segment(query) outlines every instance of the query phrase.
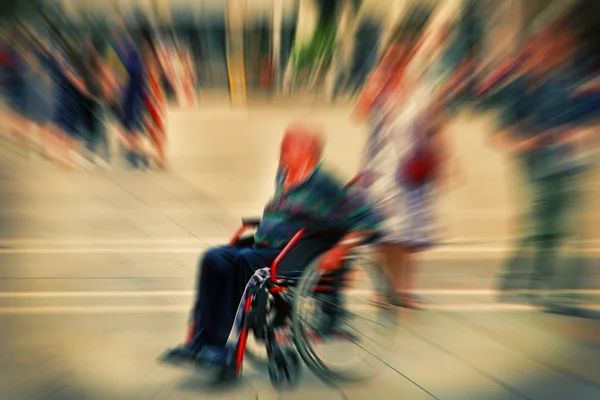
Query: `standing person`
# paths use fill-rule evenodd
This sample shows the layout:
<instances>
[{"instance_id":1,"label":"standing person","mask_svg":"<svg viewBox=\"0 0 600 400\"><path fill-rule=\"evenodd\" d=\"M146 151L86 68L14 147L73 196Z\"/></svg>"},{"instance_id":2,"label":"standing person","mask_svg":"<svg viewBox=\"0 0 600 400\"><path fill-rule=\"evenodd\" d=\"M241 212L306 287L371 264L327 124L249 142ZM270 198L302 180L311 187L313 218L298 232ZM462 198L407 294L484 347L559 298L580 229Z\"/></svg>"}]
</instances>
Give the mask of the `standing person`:
<instances>
[{"instance_id":1,"label":"standing person","mask_svg":"<svg viewBox=\"0 0 600 400\"><path fill-rule=\"evenodd\" d=\"M51 149L54 144L51 137L50 128L50 124L52 117L54 94L54 83L52 71L52 66L46 44L41 41L37 36L32 41L31 55L30 94L29 102L31 110L30 115L33 131L31 132L33 141L41 148L39 150L45 154Z\"/></svg>"},{"instance_id":2,"label":"standing person","mask_svg":"<svg viewBox=\"0 0 600 400\"><path fill-rule=\"evenodd\" d=\"M86 43L81 64L82 75L83 81L87 90L87 95L83 98L82 121L84 128L87 141L87 148L91 153L93 160L96 164L106 168L110 159L110 147L105 124L106 93L107 89L103 86L109 85L110 79L108 75L110 72L103 59L104 47L103 40L97 35L93 35Z\"/></svg>"},{"instance_id":3,"label":"standing person","mask_svg":"<svg viewBox=\"0 0 600 400\"><path fill-rule=\"evenodd\" d=\"M5 29L6 39L3 47L4 59L3 67L4 93L8 108L8 114L6 132L11 139L23 146L27 145L27 136L30 126L29 116L28 114L30 110L29 103L31 93L28 76L30 71L29 61L25 56L27 48L22 32L12 29Z\"/></svg>"},{"instance_id":4,"label":"standing person","mask_svg":"<svg viewBox=\"0 0 600 400\"><path fill-rule=\"evenodd\" d=\"M163 73L155 43L150 32L144 32L144 62L147 73L146 80L146 89L144 98L144 102L147 113L145 126L149 137L155 148L159 168L166 168L167 163L166 154L166 112L167 100L161 84L161 77Z\"/></svg>"},{"instance_id":5,"label":"standing person","mask_svg":"<svg viewBox=\"0 0 600 400\"><path fill-rule=\"evenodd\" d=\"M372 70L376 65L381 42L381 31L379 23L370 19L366 19L361 22L355 35L353 52L351 62L347 72L340 73L337 79L334 91L334 99L340 94L349 91L353 97L358 93L364 84Z\"/></svg>"},{"instance_id":6,"label":"standing person","mask_svg":"<svg viewBox=\"0 0 600 400\"><path fill-rule=\"evenodd\" d=\"M372 127L371 133L367 141L363 171L367 192L379 211L385 216L385 234L381 248L387 273L391 282L392 292L387 296L392 304L414 308L418 307L419 300L413 293L414 255L436 244L433 196L436 182L433 172L446 158L443 138L444 112L437 97L434 83L427 74L420 76L415 75L409 65L423 41L423 33L430 15L430 10L416 7L400 27L390 46L389 50L362 93L357 106L357 116L367 116ZM430 170L426 175L418 176L420 167Z\"/></svg>"},{"instance_id":7,"label":"standing person","mask_svg":"<svg viewBox=\"0 0 600 400\"><path fill-rule=\"evenodd\" d=\"M81 76L80 60L81 54L74 46L62 38L60 38L60 47L53 50L53 60L56 83L56 95L55 100L56 104L53 111L53 125L52 129L53 135L61 144L60 153L54 156L59 163L71 169L88 168L90 163L81 155L81 145L86 142L85 125L86 101L91 96Z\"/></svg>"},{"instance_id":8,"label":"standing person","mask_svg":"<svg viewBox=\"0 0 600 400\"><path fill-rule=\"evenodd\" d=\"M508 300L519 291L525 289L531 290L530 300L536 304L543 300L536 293L540 290L553 289L559 249L572 232L569 217L578 204L580 179L587 166L579 159L574 142L581 131L577 130L578 119L573 106L571 91L574 85L574 35L563 20L551 24L537 39L519 73L494 96L501 97L504 104L501 125L495 137L495 142L499 148L513 155L521 172L527 197L525 215L529 226L518 239L516 252L507 263L500 279L501 300ZM533 250L534 254L532 265L527 265L526 255L528 250Z\"/></svg>"},{"instance_id":9,"label":"standing person","mask_svg":"<svg viewBox=\"0 0 600 400\"><path fill-rule=\"evenodd\" d=\"M127 81L125 84L122 103L122 120L124 141L126 148L126 158L133 168L144 168L148 166L148 161L145 154L143 146L144 141L143 126L143 121L146 71L140 49L130 38L116 38L115 47L124 66L127 73Z\"/></svg>"},{"instance_id":10,"label":"standing person","mask_svg":"<svg viewBox=\"0 0 600 400\"><path fill-rule=\"evenodd\" d=\"M181 59L183 78L183 94L185 103L185 107L194 107L197 105L196 88L196 78L195 67L191 52L189 48L184 48L181 53Z\"/></svg>"}]
</instances>

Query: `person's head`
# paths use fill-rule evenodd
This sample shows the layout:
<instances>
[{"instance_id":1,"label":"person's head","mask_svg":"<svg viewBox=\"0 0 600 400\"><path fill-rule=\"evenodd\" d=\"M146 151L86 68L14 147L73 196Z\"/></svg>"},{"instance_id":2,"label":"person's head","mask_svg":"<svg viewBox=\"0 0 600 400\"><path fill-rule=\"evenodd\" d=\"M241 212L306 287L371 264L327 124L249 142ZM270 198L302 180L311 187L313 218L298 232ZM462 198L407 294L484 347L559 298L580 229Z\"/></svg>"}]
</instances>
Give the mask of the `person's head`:
<instances>
[{"instance_id":1,"label":"person's head","mask_svg":"<svg viewBox=\"0 0 600 400\"><path fill-rule=\"evenodd\" d=\"M398 85L402 78L406 66L411 60L420 44L434 9L426 5L415 5L409 9L402 19L394 29L391 37L386 47L386 51L378 69L386 75L388 80L386 88L380 95L385 98L395 93Z\"/></svg>"},{"instance_id":2,"label":"person's head","mask_svg":"<svg viewBox=\"0 0 600 400\"><path fill-rule=\"evenodd\" d=\"M322 158L322 153L323 147L321 137L317 129L300 124L292 124L287 129L281 142L280 157L280 167L287 170L310 169L314 168Z\"/></svg>"}]
</instances>

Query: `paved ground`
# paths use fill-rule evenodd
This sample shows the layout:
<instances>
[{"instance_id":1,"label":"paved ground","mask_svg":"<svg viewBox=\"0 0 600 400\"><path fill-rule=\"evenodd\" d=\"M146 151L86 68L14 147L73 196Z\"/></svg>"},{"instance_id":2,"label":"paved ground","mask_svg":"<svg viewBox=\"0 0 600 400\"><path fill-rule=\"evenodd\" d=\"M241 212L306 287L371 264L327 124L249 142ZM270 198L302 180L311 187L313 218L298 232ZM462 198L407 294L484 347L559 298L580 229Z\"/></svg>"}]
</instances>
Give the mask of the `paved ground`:
<instances>
[{"instance_id":1,"label":"paved ground","mask_svg":"<svg viewBox=\"0 0 600 400\"><path fill-rule=\"evenodd\" d=\"M268 168L260 164L228 165L227 174L219 174L207 166L193 179L177 173L142 173L118 171L100 174L62 172L40 160L27 161L17 153L1 150L0 244L0 398L15 400L36 399L284 399L429 399L600 399L600 323L596 320L549 314L527 307L496 303L492 289L493 279L501 265L501 254L490 252L478 253L463 247L460 251L440 251L423 262L417 287L428 303L428 311L402 311L395 351L383 357L386 365L374 379L363 384L328 386L307 371L298 390L280 393L271 388L266 371L246 368L244 379L233 387L214 387L199 371L168 369L155 361L164 348L181 340L192 295L195 266L200 252L210 244L224 240L237 225L240 215L256 215L270 186L263 182L258 196L252 188ZM591 267L586 274L587 303L596 304L598 276Z\"/></svg>"}]
</instances>

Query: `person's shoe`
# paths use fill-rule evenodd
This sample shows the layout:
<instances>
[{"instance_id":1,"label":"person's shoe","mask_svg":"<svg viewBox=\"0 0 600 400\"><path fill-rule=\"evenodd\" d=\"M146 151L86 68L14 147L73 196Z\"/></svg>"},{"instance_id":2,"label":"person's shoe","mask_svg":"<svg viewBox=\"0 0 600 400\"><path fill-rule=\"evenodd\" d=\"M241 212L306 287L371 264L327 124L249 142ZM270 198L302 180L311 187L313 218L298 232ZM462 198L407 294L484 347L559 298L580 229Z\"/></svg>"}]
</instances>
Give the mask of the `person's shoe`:
<instances>
[{"instance_id":1,"label":"person's shoe","mask_svg":"<svg viewBox=\"0 0 600 400\"><path fill-rule=\"evenodd\" d=\"M399 307L403 306L404 304L400 295L392 292L387 293L378 293L368 302L374 306L386 308L390 306Z\"/></svg>"},{"instance_id":2,"label":"person's shoe","mask_svg":"<svg viewBox=\"0 0 600 400\"><path fill-rule=\"evenodd\" d=\"M415 295L411 294L406 294L400 299L401 302L401 306L407 308L415 310L419 310L423 309L424 302L421 298Z\"/></svg>"},{"instance_id":3,"label":"person's shoe","mask_svg":"<svg viewBox=\"0 0 600 400\"><path fill-rule=\"evenodd\" d=\"M131 169L138 169L138 161L136 155L131 151L126 151L124 157L128 164Z\"/></svg>"},{"instance_id":4,"label":"person's shoe","mask_svg":"<svg viewBox=\"0 0 600 400\"><path fill-rule=\"evenodd\" d=\"M539 307L544 308L548 305L549 301L548 295L553 289L551 282L548 278L535 278L534 276L531 280L528 296L528 300L531 305Z\"/></svg>"},{"instance_id":5,"label":"person's shoe","mask_svg":"<svg viewBox=\"0 0 600 400\"><path fill-rule=\"evenodd\" d=\"M498 302L502 303L511 304L517 304L526 303L529 301L529 297L519 290L507 289L508 290L503 290L498 293Z\"/></svg>"},{"instance_id":6,"label":"person's shoe","mask_svg":"<svg viewBox=\"0 0 600 400\"><path fill-rule=\"evenodd\" d=\"M236 368L234 365L224 365L226 366L222 366L217 376L217 383L223 384L227 384L231 383L235 381L239 378Z\"/></svg>"},{"instance_id":7,"label":"person's shoe","mask_svg":"<svg viewBox=\"0 0 600 400\"><path fill-rule=\"evenodd\" d=\"M542 295L539 293L532 292L534 293L529 293L527 296L528 301L531 306L538 307L542 309L545 309L548 305L547 299Z\"/></svg>"},{"instance_id":8,"label":"person's shoe","mask_svg":"<svg viewBox=\"0 0 600 400\"><path fill-rule=\"evenodd\" d=\"M232 359L231 353L227 347L223 347L205 346L201 350L197 352L193 360L194 365L201 367L223 367L229 365Z\"/></svg>"},{"instance_id":9,"label":"person's shoe","mask_svg":"<svg viewBox=\"0 0 600 400\"><path fill-rule=\"evenodd\" d=\"M168 364L174 365L178 365L188 363L193 363L197 357L198 353L195 349L190 348L189 346L183 345L179 345L167 351L166 351L160 359L161 362Z\"/></svg>"}]
</instances>

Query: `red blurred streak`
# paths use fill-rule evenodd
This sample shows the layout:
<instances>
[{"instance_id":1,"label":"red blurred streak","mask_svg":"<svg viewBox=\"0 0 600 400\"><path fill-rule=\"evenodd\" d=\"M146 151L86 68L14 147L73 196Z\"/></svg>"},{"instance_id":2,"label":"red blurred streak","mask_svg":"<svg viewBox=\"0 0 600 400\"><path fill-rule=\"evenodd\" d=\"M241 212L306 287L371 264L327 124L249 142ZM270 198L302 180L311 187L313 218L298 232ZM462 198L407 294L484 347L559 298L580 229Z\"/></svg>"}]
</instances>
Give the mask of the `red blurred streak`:
<instances>
[{"instance_id":1,"label":"red blurred streak","mask_svg":"<svg viewBox=\"0 0 600 400\"><path fill-rule=\"evenodd\" d=\"M270 289L270 293L274 294L275 293L279 293L288 292L290 289L287 287L281 286L277 286Z\"/></svg>"},{"instance_id":2,"label":"red blurred streak","mask_svg":"<svg viewBox=\"0 0 600 400\"><path fill-rule=\"evenodd\" d=\"M288 243L277 257L273 263L271 267L271 271L270 278L272 282L276 284L280 282L277 277L277 269L278 265L284 257L290 250L300 239L305 233L305 229L301 229L300 231L296 233L289 243Z\"/></svg>"},{"instance_id":3,"label":"red blurred streak","mask_svg":"<svg viewBox=\"0 0 600 400\"><path fill-rule=\"evenodd\" d=\"M238 343L236 357L236 370L238 377L241 373L244 354L247 342L248 332L248 328L244 327L240 335L240 339ZM250 311L251 305L251 296L247 296L244 307L244 316Z\"/></svg>"},{"instance_id":4,"label":"red blurred streak","mask_svg":"<svg viewBox=\"0 0 600 400\"><path fill-rule=\"evenodd\" d=\"M390 68L388 64L394 49L389 49L369 78L358 99L354 114L357 118L362 119L368 116L379 99L383 91L390 85L395 89L399 88L405 72L406 66L410 63L425 41L427 35L422 35L412 48L394 68Z\"/></svg>"}]
</instances>

